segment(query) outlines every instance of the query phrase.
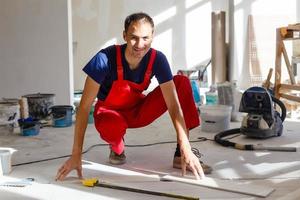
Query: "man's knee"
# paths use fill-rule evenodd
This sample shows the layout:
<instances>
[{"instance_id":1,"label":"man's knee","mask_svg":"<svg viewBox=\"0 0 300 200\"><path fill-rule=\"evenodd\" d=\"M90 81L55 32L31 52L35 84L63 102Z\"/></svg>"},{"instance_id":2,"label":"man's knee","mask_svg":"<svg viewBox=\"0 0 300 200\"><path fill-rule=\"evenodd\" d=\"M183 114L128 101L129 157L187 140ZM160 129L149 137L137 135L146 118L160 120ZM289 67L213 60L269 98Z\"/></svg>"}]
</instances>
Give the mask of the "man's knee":
<instances>
[{"instance_id":1,"label":"man's knee","mask_svg":"<svg viewBox=\"0 0 300 200\"><path fill-rule=\"evenodd\" d=\"M103 113L96 117L95 118L95 126L100 135L102 139L108 142L110 142L118 140L121 138L122 138L126 131L127 127L127 125L125 121L122 117L118 116L115 116L111 114L105 113Z\"/></svg>"},{"instance_id":2,"label":"man's knee","mask_svg":"<svg viewBox=\"0 0 300 200\"><path fill-rule=\"evenodd\" d=\"M189 81L188 77L181 75L175 75L173 78L174 83L176 87L180 87L178 86L185 87L190 86L190 79Z\"/></svg>"}]
</instances>

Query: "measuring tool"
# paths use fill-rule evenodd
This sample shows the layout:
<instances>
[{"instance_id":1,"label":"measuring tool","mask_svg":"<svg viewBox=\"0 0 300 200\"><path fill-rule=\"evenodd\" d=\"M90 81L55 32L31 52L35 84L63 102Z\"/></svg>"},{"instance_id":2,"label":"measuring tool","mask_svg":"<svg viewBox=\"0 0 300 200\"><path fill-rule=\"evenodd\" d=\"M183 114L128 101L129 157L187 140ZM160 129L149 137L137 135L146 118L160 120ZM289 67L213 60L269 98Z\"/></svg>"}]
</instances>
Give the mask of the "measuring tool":
<instances>
[{"instance_id":1,"label":"measuring tool","mask_svg":"<svg viewBox=\"0 0 300 200\"><path fill-rule=\"evenodd\" d=\"M86 179L82 180L82 184L85 186L90 187L101 187L120 190L131 192L147 194L152 195L168 197L180 199L191 200L199 200L199 198L197 197L192 197L180 195L169 193L160 192L149 190L140 189L129 187L122 186L116 185L109 183L101 182L96 178L92 178L90 179Z\"/></svg>"}]
</instances>

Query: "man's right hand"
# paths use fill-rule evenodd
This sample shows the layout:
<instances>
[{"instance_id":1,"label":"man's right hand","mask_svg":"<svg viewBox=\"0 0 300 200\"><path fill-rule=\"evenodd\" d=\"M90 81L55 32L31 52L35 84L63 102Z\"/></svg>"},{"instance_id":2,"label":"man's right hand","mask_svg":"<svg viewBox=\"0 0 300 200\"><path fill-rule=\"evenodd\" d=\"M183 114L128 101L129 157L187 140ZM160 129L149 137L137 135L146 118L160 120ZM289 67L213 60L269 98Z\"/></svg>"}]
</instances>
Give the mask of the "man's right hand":
<instances>
[{"instance_id":1,"label":"man's right hand","mask_svg":"<svg viewBox=\"0 0 300 200\"><path fill-rule=\"evenodd\" d=\"M55 180L57 181L58 180L62 181L70 172L71 171L75 169L79 178L82 178L82 167L81 156L71 156L59 169L56 176Z\"/></svg>"}]
</instances>

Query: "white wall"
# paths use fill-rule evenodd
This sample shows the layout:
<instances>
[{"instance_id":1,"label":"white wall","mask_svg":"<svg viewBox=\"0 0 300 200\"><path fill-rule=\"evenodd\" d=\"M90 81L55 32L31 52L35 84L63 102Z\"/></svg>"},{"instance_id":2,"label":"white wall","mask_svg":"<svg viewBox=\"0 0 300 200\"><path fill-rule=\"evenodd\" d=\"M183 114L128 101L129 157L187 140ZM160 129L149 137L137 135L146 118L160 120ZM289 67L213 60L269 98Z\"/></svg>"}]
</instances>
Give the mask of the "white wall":
<instances>
[{"instance_id":1,"label":"white wall","mask_svg":"<svg viewBox=\"0 0 300 200\"><path fill-rule=\"evenodd\" d=\"M81 70L91 57L102 47L116 43L123 43L122 35L123 27L123 22L126 16L134 12L141 11L145 12L152 16L156 25L155 38L152 46L164 52L170 62L173 72L176 73L178 69L184 69L196 66L210 58L211 50L211 11L228 10L228 0L160 0L125 0L121 1L117 0L72 0L73 16L73 38L76 45L74 49L74 69L75 81L74 85L75 89L82 89L86 75Z\"/></svg>"},{"instance_id":2,"label":"white wall","mask_svg":"<svg viewBox=\"0 0 300 200\"><path fill-rule=\"evenodd\" d=\"M85 75L81 70L91 57L102 47L116 42L122 43L123 20L128 14L138 11L143 11L149 13L154 19L156 26L156 35L153 46L166 54L172 67L174 74L180 68L189 68L198 65L211 57L211 12L221 10L226 11L229 48L229 60L230 76L231 80L237 80L238 86L242 89L246 89L251 85L250 78L247 36L247 26L248 16L252 13L257 45L258 57L260 62L262 79L266 79L269 68L275 66L275 31L277 27L283 26L300 21L299 14L299 1L295 0L193 0L154 0L150 1L146 0L125 0L121 1L115 0L74 0L73 3L73 21L74 39L77 44L74 60L75 62L75 89L82 89L85 77ZM286 44L289 52L292 50L290 44ZM283 78L286 73L283 69Z\"/></svg>"},{"instance_id":3,"label":"white wall","mask_svg":"<svg viewBox=\"0 0 300 200\"><path fill-rule=\"evenodd\" d=\"M85 75L81 69L100 48L115 43L123 43L122 35L124 18L132 12L143 11L153 16L156 26L156 35L153 46L166 54L171 64L174 74L180 68L190 68L210 58L211 46L211 11L225 10L229 21L230 43L230 56L231 80L238 80L238 85L242 88L248 87L249 71L246 42L247 24L247 16L253 13L257 37L262 40L258 46L261 63L263 73L274 65L275 46L275 27L300 21L300 3L295 0L255 0L251 1L245 0L156 0L72 0L73 38L70 32L72 21L70 17L70 0L0 0L0 97L13 98L26 94L39 92L44 93L56 93L56 104L68 104L72 101L73 83L76 89L83 89ZM74 83L73 79L71 45L70 41L74 41L73 51L74 55ZM267 42L262 37L264 33L269 33ZM261 24L265 23L263 28L257 29ZM263 51L266 47L268 51Z\"/></svg>"},{"instance_id":4,"label":"white wall","mask_svg":"<svg viewBox=\"0 0 300 200\"><path fill-rule=\"evenodd\" d=\"M72 100L73 88L73 74L72 57L70 49L71 34L68 30L70 29L68 16L70 9L70 0L0 0L0 82L0 97L13 98L18 98L24 94L37 93L54 93L56 96L56 104L70 104Z\"/></svg>"},{"instance_id":5,"label":"white wall","mask_svg":"<svg viewBox=\"0 0 300 200\"><path fill-rule=\"evenodd\" d=\"M250 80L248 48L247 41L247 25L248 15L252 14L253 16L254 30L256 38L257 49L257 53L260 64L263 79L266 79L269 68L275 68L275 52L276 32L276 28L286 26L300 21L299 14L299 2L296 0L253 0L249 1L245 0L230 0L231 20L230 50L231 52L230 56L231 78L233 80L237 80L237 85L242 89L248 88L251 84ZM286 45L290 57L292 52L291 43L287 42ZM283 77L287 77L287 71L284 62L282 66ZM274 73L271 80L274 84Z\"/></svg>"}]
</instances>

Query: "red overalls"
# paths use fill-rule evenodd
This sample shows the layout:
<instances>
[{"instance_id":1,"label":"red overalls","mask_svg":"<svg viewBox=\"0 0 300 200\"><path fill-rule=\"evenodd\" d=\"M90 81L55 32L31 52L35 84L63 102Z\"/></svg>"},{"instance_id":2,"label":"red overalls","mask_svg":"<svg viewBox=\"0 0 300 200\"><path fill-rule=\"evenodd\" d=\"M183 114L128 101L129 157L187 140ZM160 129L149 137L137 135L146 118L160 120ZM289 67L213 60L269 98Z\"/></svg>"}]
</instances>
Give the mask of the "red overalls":
<instances>
[{"instance_id":1,"label":"red overalls","mask_svg":"<svg viewBox=\"0 0 300 200\"><path fill-rule=\"evenodd\" d=\"M98 101L95 106L94 117L95 126L101 137L111 145L111 149L118 154L121 154L124 150L124 143L123 138L127 128L134 128L146 126L163 114L167 109L166 105L159 86L155 88L152 92L145 96L142 92L147 88L150 83L150 81L153 63L157 52L152 48L150 59L148 64L143 82L139 84L123 79L123 70L120 46L116 46L117 70L117 80L115 80L108 95L104 101ZM199 125L199 118L197 110L195 106L189 79L181 75L177 75L173 78L177 91L179 100L183 113L187 129L191 129Z\"/></svg>"}]
</instances>

